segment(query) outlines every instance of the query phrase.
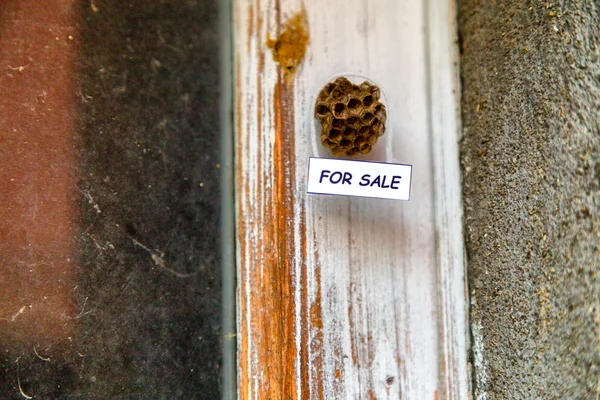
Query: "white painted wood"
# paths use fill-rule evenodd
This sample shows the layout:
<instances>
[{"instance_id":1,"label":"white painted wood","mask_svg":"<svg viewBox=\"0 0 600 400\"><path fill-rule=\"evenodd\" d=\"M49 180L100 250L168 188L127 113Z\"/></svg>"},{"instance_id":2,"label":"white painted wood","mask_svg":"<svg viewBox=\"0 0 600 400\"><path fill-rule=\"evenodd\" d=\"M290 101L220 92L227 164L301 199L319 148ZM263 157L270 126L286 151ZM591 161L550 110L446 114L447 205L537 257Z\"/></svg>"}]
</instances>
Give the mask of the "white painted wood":
<instances>
[{"instance_id":1,"label":"white painted wood","mask_svg":"<svg viewBox=\"0 0 600 400\"><path fill-rule=\"evenodd\" d=\"M428 10L429 58L430 111L435 188L434 195L436 229L438 233L437 247L438 293L440 314L440 344L442 367L441 386L446 398L460 399L465 397L465 392L471 393L470 382L467 372L468 322L466 271L462 225L463 217L461 177L460 172L458 142L461 130L460 123L460 88L456 6L455 1L449 1L445 7L442 1L433 1Z\"/></svg>"},{"instance_id":2,"label":"white painted wood","mask_svg":"<svg viewBox=\"0 0 600 400\"><path fill-rule=\"evenodd\" d=\"M464 268L461 192L457 145L459 125L455 5L453 1L427 0L305 0L311 42L294 82L295 196L293 229L295 248L293 290L295 302L295 345L299 355L302 345L302 329L308 329L308 382L303 382L301 356L295 362L298 399L302 397L301 385L309 385L309 398L340 399L466 399L470 395L467 370L466 286ZM312 143L314 97L328 80L341 73L363 75L380 85L388 102L387 135L392 135L389 161L414 165L410 202L310 195L305 195L308 156L315 156ZM272 0L258 0L252 5L240 0L234 2L235 29L234 34L238 110L236 114L238 173L238 224L251 225L247 219L272 182L275 133L273 99L278 68L265 44L266 34L276 35L276 3ZM256 363L264 362L252 350L261 338L253 329L255 319L263 317L251 307L252 294L259 286L247 269L264 267L253 258L266 246L260 232L245 229L238 236L238 328L238 347L245 345L251 350L244 353L246 369L238 372L239 397L260 399L261 388L269 384ZM280 0L284 18L302 9L300 0ZM314 327L313 316L301 312L303 300L307 309L318 303L322 329ZM302 273L307 274L305 301L302 294ZM306 255L301 251L306 239Z\"/></svg>"}]
</instances>

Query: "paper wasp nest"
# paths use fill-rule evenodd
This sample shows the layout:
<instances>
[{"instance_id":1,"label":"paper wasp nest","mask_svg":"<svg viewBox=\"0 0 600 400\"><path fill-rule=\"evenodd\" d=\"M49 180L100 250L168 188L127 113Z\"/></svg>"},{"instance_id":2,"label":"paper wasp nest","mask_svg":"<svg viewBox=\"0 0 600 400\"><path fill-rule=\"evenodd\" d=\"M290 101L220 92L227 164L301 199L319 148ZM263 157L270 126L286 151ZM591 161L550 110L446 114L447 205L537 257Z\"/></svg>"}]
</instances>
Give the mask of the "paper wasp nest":
<instances>
[{"instance_id":1,"label":"paper wasp nest","mask_svg":"<svg viewBox=\"0 0 600 400\"><path fill-rule=\"evenodd\" d=\"M386 111L384 105L379 101L380 91L378 87L366 81L357 86L344 77L340 77L326 85L319 94L315 108L315 117L320 121L322 128L320 139L322 144L329 149L336 156L343 155L352 156L369 153L379 137L385 132Z\"/></svg>"}]
</instances>

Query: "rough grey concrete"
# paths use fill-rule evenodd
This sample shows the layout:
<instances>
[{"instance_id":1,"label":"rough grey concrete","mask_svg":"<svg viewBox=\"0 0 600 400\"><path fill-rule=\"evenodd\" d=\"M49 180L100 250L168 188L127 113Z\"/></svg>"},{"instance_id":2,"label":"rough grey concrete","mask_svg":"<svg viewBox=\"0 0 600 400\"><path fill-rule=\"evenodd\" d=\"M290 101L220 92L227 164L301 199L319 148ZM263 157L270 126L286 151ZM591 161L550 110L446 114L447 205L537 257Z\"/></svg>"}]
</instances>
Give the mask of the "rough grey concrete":
<instances>
[{"instance_id":1,"label":"rough grey concrete","mask_svg":"<svg viewBox=\"0 0 600 400\"><path fill-rule=\"evenodd\" d=\"M596 1L532 1L528 2L463 0L459 6L462 66L464 134L461 145L465 210L465 232L468 250L473 350L472 356L475 398L502 399L597 399L600 394L600 249L600 3Z\"/></svg>"}]
</instances>

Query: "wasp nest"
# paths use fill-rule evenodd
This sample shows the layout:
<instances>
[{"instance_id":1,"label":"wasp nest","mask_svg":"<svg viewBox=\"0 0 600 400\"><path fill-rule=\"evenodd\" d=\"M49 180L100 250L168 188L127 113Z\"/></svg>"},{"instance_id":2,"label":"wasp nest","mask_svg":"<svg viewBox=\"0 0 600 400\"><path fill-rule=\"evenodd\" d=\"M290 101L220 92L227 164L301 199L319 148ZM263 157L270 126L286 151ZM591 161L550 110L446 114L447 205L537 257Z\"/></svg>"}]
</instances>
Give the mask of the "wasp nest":
<instances>
[{"instance_id":1,"label":"wasp nest","mask_svg":"<svg viewBox=\"0 0 600 400\"><path fill-rule=\"evenodd\" d=\"M379 137L385 132L386 111L384 105L379 101L380 91L378 87L366 81L359 85L354 84L344 77L340 77L326 85L319 94L315 108L315 116L322 124L321 143L331 151L333 155L338 156L343 155L352 156L369 153Z\"/></svg>"}]
</instances>

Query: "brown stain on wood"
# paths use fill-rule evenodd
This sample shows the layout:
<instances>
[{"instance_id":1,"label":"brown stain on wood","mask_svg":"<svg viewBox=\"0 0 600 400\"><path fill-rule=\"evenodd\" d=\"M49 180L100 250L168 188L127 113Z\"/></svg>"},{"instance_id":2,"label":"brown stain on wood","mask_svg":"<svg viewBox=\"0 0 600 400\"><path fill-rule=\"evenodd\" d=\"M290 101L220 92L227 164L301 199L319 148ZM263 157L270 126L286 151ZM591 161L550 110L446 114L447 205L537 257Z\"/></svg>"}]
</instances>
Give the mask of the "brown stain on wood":
<instances>
[{"instance_id":1,"label":"brown stain on wood","mask_svg":"<svg viewBox=\"0 0 600 400\"><path fill-rule=\"evenodd\" d=\"M293 15L286 23L283 30L274 41L267 34L267 46L272 49L273 56L273 60L281 66L284 72L285 79L288 84L292 81L295 76L297 69L304 58L309 41L309 34L307 14L303 6L301 11Z\"/></svg>"},{"instance_id":2,"label":"brown stain on wood","mask_svg":"<svg viewBox=\"0 0 600 400\"><path fill-rule=\"evenodd\" d=\"M356 329L354 321L353 309L354 299L353 292L355 285L355 283L351 281L348 291L348 297L350 300L348 307L348 314L349 326L351 345L351 354L354 367L358 365L358 352L356 340L354 334Z\"/></svg>"},{"instance_id":3,"label":"brown stain on wood","mask_svg":"<svg viewBox=\"0 0 600 400\"><path fill-rule=\"evenodd\" d=\"M310 352L313 356L311 366L315 373L315 377L312 383L312 392L316 392L317 398L324 399L323 388L323 344L323 326L321 301L322 297L321 292L321 268L318 250L314 252L315 269L314 273L315 279L314 283L316 290L315 298L310 308L310 328L314 333L314 337L310 343ZM313 230L313 243L317 242L316 232Z\"/></svg>"},{"instance_id":4,"label":"brown stain on wood","mask_svg":"<svg viewBox=\"0 0 600 400\"><path fill-rule=\"evenodd\" d=\"M354 261L352 252L349 252L350 282L348 288L348 297L349 301L348 306L348 310L349 332L353 365L360 368L359 359L357 337L355 336L356 326L354 319L354 305L358 305L355 294L354 293L356 289L356 277L353 268ZM352 236L352 232L351 229L348 233L348 248L351 249L354 243ZM348 226L352 226L352 215L350 211L348 214Z\"/></svg>"},{"instance_id":5,"label":"brown stain on wood","mask_svg":"<svg viewBox=\"0 0 600 400\"><path fill-rule=\"evenodd\" d=\"M255 4L252 2L248 2L247 10L248 18L248 28L247 26L248 32L248 38L252 38L254 31L255 33L254 24L254 8ZM251 48L252 40L248 40L247 45L247 50L246 50L248 54L251 52ZM261 31L258 28L257 31Z\"/></svg>"},{"instance_id":6,"label":"brown stain on wood","mask_svg":"<svg viewBox=\"0 0 600 400\"><path fill-rule=\"evenodd\" d=\"M274 251L270 259L265 257L265 275L273 278L272 292L267 287L263 292L271 294L270 309L266 310L262 307L262 313L270 323L270 330L264 334L270 338L269 348L273 353L271 358L265 360L272 368L268 375L270 383L268 399L296 399L296 347L295 338L296 322L294 318L296 307L294 300L295 287L293 283L295 243L294 239L295 199L294 193L295 179L295 153L293 104L294 100L293 89L283 82L283 72L279 71L278 80L274 88L274 107L275 138L273 152L273 163L274 177L272 189L266 191L268 208L273 208L269 219L265 220L266 226L270 226L270 231L264 241L274 243ZM278 362L272 363L278 358Z\"/></svg>"},{"instance_id":7,"label":"brown stain on wood","mask_svg":"<svg viewBox=\"0 0 600 400\"><path fill-rule=\"evenodd\" d=\"M241 65L237 61L236 86L237 97L236 178L238 220L239 268L238 308L239 312L238 385L240 399L256 398L285 399L309 398L308 365L309 356L307 311L306 232L305 213L303 205L298 216L294 214L296 208L294 106L293 75L302 60L308 40L305 12L296 14L281 29L281 10L277 2L276 19L281 33L276 41L266 43L277 49L277 59L280 63L273 91L273 118L274 132L263 132L265 111L262 102L264 60L263 47L259 45L258 60L259 73L256 78L257 104L251 102L246 110L242 110ZM257 163L257 178L245 175L244 167L250 142L258 140ZM259 41L263 10L250 8L249 39ZM269 154L263 154L264 142L273 134L272 160L269 165L261 160ZM243 129L250 133L253 114L256 118L258 136L242 135ZM301 249L300 259L296 259L296 246L299 242ZM301 304L296 304L295 294L300 290ZM296 334L299 327L301 343L296 343ZM296 32L300 25L301 35L290 35L291 31ZM300 310L301 320L296 320L296 310ZM302 288L296 288L296 274ZM301 53L295 52L300 47L305 47ZM245 46L247 51L251 52L251 46ZM300 382L300 394L296 391ZM297 363L302 367L297 372ZM297 238L296 227L300 232Z\"/></svg>"},{"instance_id":8,"label":"brown stain on wood","mask_svg":"<svg viewBox=\"0 0 600 400\"><path fill-rule=\"evenodd\" d=\"M300 399L310 398L310 390L309 383L310 379L309 370L309 339L310 335L308 323L309 319L308 306L308 280L306 267L306 263L302 262L302 266L300 283L301 301L301 318L299 322L301 323L300 364L300 373L302 382ZM305 261L307 256L306 249L306 235L301 236L301 256L303 261ZM304 203L302 207L300 226L300 232L306 232L305 209Z\"/></svg>"}]
</instances>

